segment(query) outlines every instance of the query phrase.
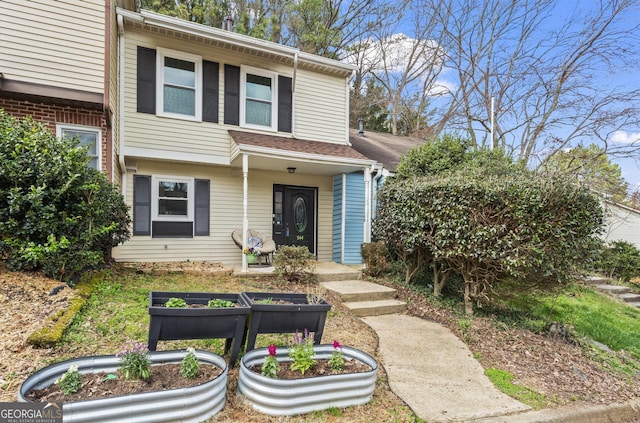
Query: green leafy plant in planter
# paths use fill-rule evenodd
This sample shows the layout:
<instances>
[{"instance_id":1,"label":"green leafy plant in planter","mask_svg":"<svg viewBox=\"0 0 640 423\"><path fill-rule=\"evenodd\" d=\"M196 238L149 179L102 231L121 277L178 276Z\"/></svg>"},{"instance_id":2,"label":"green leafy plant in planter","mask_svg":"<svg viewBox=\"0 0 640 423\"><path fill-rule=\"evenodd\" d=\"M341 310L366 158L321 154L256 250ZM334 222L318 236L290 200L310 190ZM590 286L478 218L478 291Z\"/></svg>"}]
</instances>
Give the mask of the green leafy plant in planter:
<instances>
[{"instance_id":1,"label":"green leafy plant in planter","mask_svg":"<svg viewBox=\"0 0 640 423\"><path fill-rule=\"evenodd\" d=\"M151 361L149 357L149 352L145 344L141 343L130 342L126 348L115 356L121 360L121 369L126 380L135 379L147 380L151 375Z\"/></svg>"},{"instance_id":2,"label":"green leafy plant in planter","mask_svg":"<svg viewBox=\"0 0 640 423\"><path fill-rule=\"evenodd\" d=\"M234 303L232 301L220 299L210 299L207 304L208 308L219 308L234 307Z\"/></svg>"},{"instance_id":3,"label":"green leafy plant in planter","mask_svg":"<svg viewBox=\"0 0 640 423\"><path fill-rule=\"evenodd\" d=\"M305 329L303 337L296 329L293 340L288 352L289 357L292 359L291 369L298 371L303 375L316 363L315 356L315 352L313 346L313 337L309 337L309 332Z\"/></svg>"},{"instance_id":4,"label":"green leafy plant in planter","mask_svg":"<svg viewBox=\"0 0 640 423\"><path fill-rule=\"evenodd\" d=\"M71 395L76 393L80 390L82 382L81 380L81 376L78 370L78 366L74 364L69 366L69 368L60 378L55 381L59 386L64 395Z\"/></svg>"},{"instance_id":5,"label":"green leafy plant in planter","mask_svg":"<svg viewBox=\"0 0 640 423\"><path fill-rule=\"evenodd\" d=\"M188 379L192 379L196 377L198 373L200 364L198 359L195 354L195 350L192 348L188 348L187 353L181 362L180 374L184 377Z\"/></svg>"},{"instance_id":6,"label":"green leafy plant in planter","mask_svg":"<svg viewBox=\"0 0 640 423\"><path fill-rule=\"evenodd\" d=\"M342 349L342 345L336 340L334 340L333 345L334 350L329 360L329 366L334 370L339 371L344 368L345 360L344 355Z\"/></svg>"},{"instance_id":7,"label":"green leafy plant in planter","mask_svg":"<svg viewBox=\"0 0 640 423\"><path fill-rule=\"evenodd\" d=\"M174 308L187 308L188 306L187 302L184 299L180 298L173 297L169 299L165 302L165 307Z\"/></svg>"},{"instance_id":8,"label":"green leafy plant in planter","mask_svg":"<svg viewBox=\"0 0 640 423\"><path fill-rule=\"evenodd\" d=\"M261 374L267 377L273 378L277 378L277 373L280 369L280 366L277 360L276 355L277 353L275 344L271 344L268 348L269 355L265 358L265 362L262 366Z\"/></svg>"}]
</instances>

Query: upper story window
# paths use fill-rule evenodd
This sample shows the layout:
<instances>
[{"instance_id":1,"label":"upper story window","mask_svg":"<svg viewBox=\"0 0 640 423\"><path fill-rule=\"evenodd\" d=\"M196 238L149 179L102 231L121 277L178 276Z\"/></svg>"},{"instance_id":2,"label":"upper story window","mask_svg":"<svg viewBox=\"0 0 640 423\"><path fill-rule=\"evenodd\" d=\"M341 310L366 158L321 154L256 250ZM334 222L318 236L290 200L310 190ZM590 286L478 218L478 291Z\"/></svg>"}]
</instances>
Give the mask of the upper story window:
<instances>
[{"instance_id":1,"label":"upper story window","mask_svg":"<svg viewBox=\"0 0 640 423\"><path fill-rule=\"evenodd\" d=\"M271 72L249 67L242 67L241 72L241 126L254 127L264 129L277 130L277 97L276 80L277 74Z\"/></svg>"},{"instance_id":2,"label":"upper story window","mask_svg":"<svg viewBox=\"0 0 640 423\"><path fill-rule=\"evenodd\" d=\"M100 170L101 164L101 147L101 129L96 127L91 127L63 124L59 124L56 126L57 138L77 138L80 145L89 147L87 153L90 159L88 165L93 168Z\"/></svg>"},{"instance_id":3,"label":"upper story window","mask_svg":"<svg viewBox=\"0 0 640 423\"><path fill-rule=\"evenodd\" d=\"M172 117L189 118L200 121L202 106L202 60L200 56L164 49L158 49L157 59L158 63L156 69L158 73L157 104L156 109L159 115Z\"/></svg>"}]
</instances>

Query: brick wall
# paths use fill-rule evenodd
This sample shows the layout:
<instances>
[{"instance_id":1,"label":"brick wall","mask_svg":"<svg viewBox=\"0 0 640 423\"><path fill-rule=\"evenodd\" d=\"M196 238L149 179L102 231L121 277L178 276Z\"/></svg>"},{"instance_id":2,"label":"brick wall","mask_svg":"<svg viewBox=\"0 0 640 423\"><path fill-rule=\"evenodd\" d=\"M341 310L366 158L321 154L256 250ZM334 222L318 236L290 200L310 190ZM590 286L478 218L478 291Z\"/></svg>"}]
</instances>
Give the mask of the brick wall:
<instances>
[{"instance_id":1,"label":"brick wall","mask_svg":"<svg viewBox=\"0 0 640 423\"><path fill-rule=\"evenodd\" d=\"M102 111L85 109L41 103L36 103L24 100L20 100L0 98L0 108L10 115L19 118L30 116L44 124L56 136L56 124L62 123L67 124L89 126L102 128L101 163L101 168L107 175L110 181L112 178L111 171L112 165L110 139L111 133L107 128L107 123L104 115Z\"/></svg>"}]
</instances>

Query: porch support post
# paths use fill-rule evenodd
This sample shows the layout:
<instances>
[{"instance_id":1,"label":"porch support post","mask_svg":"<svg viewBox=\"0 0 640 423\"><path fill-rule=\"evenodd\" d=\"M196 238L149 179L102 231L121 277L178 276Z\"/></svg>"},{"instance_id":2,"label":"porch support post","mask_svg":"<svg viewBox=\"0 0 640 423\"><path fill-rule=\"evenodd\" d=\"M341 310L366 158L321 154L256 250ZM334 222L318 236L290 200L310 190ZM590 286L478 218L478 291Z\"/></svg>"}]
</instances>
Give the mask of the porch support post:
<instances>
[{"instance_id":1,"label":"porch support post","mask_svg":"<svg viewBox=\"0 0 640 423\"><path fill-rule=\"evenodd\" d=\"M366 243L371 241L371 199L372 195L371 188L371 169L367 167L364 171L364 183L365 197L364 224L363 241Z\"/></svg>"},{"instance_id":2,"label":"porch support post","mask_svg":"<svg viewBox=\"0 0 640 423\"><path fill-rule=\"evenodd\" d=\"M247 246L247 234L249 226L248 211L248 155L243 153L242 167L243 165L243 213L242 236L242 271L245 272L248 270L246 255L244 254L244 250Z\"/></svg>"}]
</instances>

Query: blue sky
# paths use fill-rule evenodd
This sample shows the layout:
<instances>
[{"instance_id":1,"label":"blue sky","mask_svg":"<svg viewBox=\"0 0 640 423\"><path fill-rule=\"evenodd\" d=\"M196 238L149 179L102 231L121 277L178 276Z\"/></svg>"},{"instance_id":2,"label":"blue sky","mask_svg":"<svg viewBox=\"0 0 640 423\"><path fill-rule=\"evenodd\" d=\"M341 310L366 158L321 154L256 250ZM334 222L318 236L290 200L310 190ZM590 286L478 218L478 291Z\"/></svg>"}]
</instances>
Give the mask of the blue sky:
<instances>
[{"instance_id":1,"label":"blue sky","mask_svg":"<svg viewBox=\"0 0 640 423\"><path fill-rule=\"evenodd\" d=\"M593 66L595 80L598 87L602 87L602 92L606 92L616 87L621 87L626 90L634 87L640 90L640 50L640 33L637 33L635 43L636 49L627 56L630 64L626 66L607 67L602 63L606 62L606 58ZM597 8L600 4L600 0L579 0L573 1L557 0L555 8L546 24L550 28L561 28L572 14L584 12L592 8ZM633 157L623 158L610 157L612 161L621 167L623 178L630 184L630 191L640 190L640 152L636 152ZM616 131L611 130L607 142L614 149L623 145L628 145L633 142L640 147L640 126L634 125L624 125ZM623 21L615 23L616 28L620 26L634 26L640 23L640 1L632 10L623 15ZM446 71L439 79L444 85L456 83L447 79ZM585 144L593 143L602 146L601 142L594 137L593 141L586 139L581 140ZM640 109L640 97L629 106ZM401 25L399 29L404 31L408 36L412 35L409 27L405 29ZM544 31L539 35L544 38ZM408 24L411 19L406 19Z\"/></svg>"}]
</instances>

